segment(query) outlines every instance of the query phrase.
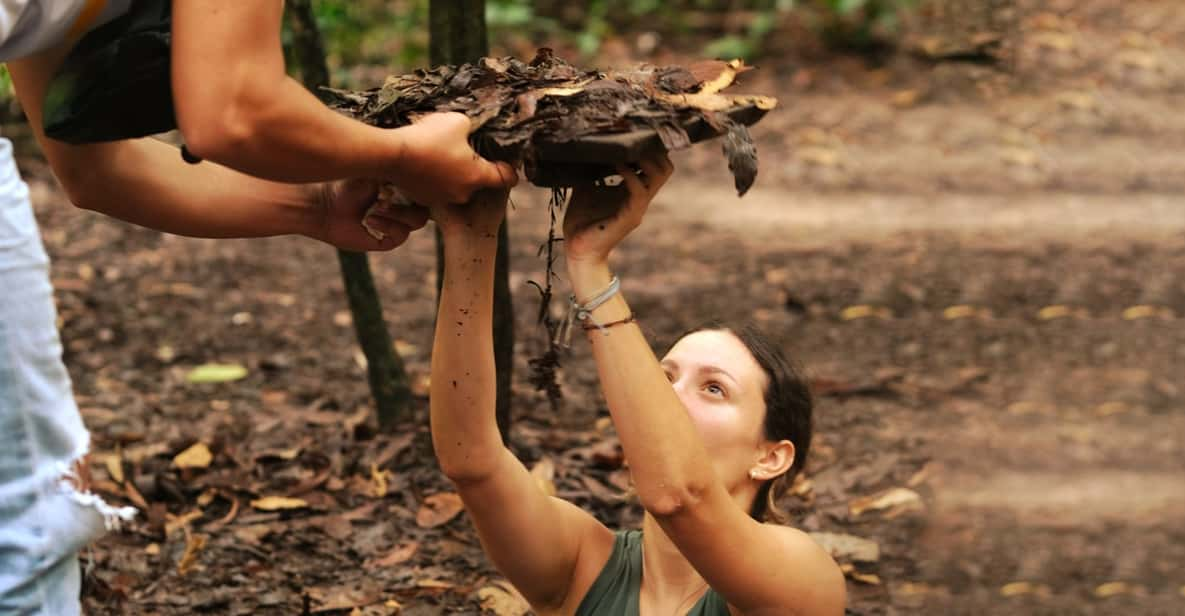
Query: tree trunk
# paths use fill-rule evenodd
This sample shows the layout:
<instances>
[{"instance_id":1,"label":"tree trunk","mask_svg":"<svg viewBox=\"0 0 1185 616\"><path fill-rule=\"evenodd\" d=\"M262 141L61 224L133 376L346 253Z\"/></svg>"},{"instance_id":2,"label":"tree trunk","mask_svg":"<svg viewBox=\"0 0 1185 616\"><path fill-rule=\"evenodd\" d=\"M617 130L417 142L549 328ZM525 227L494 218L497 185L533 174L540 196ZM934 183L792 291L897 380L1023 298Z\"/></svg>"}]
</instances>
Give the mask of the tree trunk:
<instances>
[{"instance_id":1,"label":"tree trunk","mask_svg":"<svg viewBox=\"0 0 1185 616\"><path fill-rule=\"evenodd\" d=\"M485 0L430 0L429 7L430 35L430 64L436 65L472 62L488 54L488 41L485 17ZM509 268L508 229L504 221L499 231L499 242L496 260L493 315L493 328L494 350L497 374L496 415L499 428L505 442L510 424L511 392L513 366L514 334L514 319L512 301L508 280ZM437 270L438 292L443 279L442 239L437 231Z\"/></svg>"},{"instance_id":2,"label":"tree trunk","mask_svg":"<svg viewBox=\"0 0 1185 616\"><path fill-rule=\"evenodd\" d=\"M412 400L408 377L402 360L395 351L382 314L382 309L366 254L339 250L337 254L357 339L367 361L368 380L375 403L377 419L381 426L388 426L405 416ZM311 6L311 0L289 0L288 5L294 52L300 65L303 84L324 101L319 88L330 84L324 49Z\"/></svg>"}]
</instances>

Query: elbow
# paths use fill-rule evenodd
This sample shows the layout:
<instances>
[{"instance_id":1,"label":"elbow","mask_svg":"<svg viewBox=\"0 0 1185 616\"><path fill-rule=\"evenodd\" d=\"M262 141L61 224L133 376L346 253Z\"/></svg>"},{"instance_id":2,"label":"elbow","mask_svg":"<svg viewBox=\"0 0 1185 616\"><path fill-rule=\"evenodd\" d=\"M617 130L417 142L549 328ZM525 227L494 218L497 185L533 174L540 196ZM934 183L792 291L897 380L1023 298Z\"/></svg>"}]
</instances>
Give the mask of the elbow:
<instances>
[{"instance_id":1,"label":"elbow","mask_svg":"<svg viewBox=\"0 0 1185 616\"><path fill-rule=\"evenodd\" d=\"M177 123L187 148L194 156L218 162L233 159L258 139L268 113L266 100L247 92L207 98L190 105L177 105Z\"/></svg>"},{"instance_id":2,"label":"elbow","mask_svg":"<svg viewBox=\"0 0 1185 616\"><path fill-rule=\"evenodd\" d=\"M242 110L225 109L219 113L204 113L179 124L186 148L196 157L218 162L232 159L256 139L258 122L252 117L252 113Z\"/></svg>"},{"instance_id":3,"label":"elbow","mask_svg":"<svg viewBox=\"0 0 1185 616\"><path fill-rule=\"evenodd\" d=\"M447 444L436 441L434 445L437 461L441 471L453 484L460 486L469 485L481 482L490 476L495 465L496 459L492 453L486 453L480 448L466 447L460 443L451 443Z\"/></svg>"},{"instance_id":4,"label":"elbow","mask_svg":"<svg viewBox=\"0 0 1185 616\"><path fill-rule=\"evenodd\" d=\"M100 198L103 194L103 186L106 182L99 172L93 169L88 169L83 165L67 163L53 166L55 174L67 198L72 205L81 209L95 211L102 211Z\"/></svg>"},{"instance_id":5,"label":"elbow","mask_svg":"<svg viewBox=\"0 0 1185 616\"><path fill-rule=\"evenodd\" d=\"M438 463L442 472L449 481L458 486L469 485L480 482L490 475L489 469L465 460L453 460L445 458L438 458Z\"/></svg>"},{"instance_id":6,"label":"elbow","mask_svg":"<svg viewBox=\"0 0 1185 616\"><path fill-rule=\"evenodd\" d=\"M705 499L709 488L707 484L702 482L691 481L685 483L670 485L665 485L645 490L639 489L639 499L644 509L657 519L680 517L698 509Z\"/></svg>"}]
</instances>

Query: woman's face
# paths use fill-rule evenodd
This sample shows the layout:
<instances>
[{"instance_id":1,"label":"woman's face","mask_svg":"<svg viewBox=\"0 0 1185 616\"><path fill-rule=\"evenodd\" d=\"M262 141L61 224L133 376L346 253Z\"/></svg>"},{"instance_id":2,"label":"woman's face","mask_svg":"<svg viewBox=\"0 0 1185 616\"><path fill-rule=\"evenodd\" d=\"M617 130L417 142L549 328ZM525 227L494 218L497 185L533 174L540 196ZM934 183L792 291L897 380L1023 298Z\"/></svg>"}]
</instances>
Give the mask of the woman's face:
<instances>
[{"instance_id":1,"label":"woman's face","mask_svg":"<svg viewBox=\"0 0 1185 616\"><path fill-rule=\"evenodd\" d=\"M685 336L672 347L661 363L679 398L687 409L703 440L719 476L731 488L746 480L754 462L760 457L760 447L765 441L763 427L765 412L764 398L769 378L741 340L727 330L703 330Z\"/></svg>"}]
</instances>

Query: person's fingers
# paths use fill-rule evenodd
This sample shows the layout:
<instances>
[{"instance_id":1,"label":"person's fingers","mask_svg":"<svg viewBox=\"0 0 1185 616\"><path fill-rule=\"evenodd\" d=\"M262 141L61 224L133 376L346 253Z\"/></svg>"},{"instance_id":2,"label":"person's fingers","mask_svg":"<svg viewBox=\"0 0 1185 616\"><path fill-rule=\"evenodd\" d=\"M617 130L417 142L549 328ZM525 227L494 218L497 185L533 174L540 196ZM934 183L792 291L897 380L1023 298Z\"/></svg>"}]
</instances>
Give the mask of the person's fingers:
<instances>
[{"instance_id":1,"label":"person's fingers","mask_svg":"<svg viewBox=\"0 0 1185 616\"><path fill-rule=\"evenodd\" d=\"M674 171L674 165L671 160L668 152L663 152L658 158L659 165L665 181Z\"/></svg>"},{"instance_id":2,"label":"person's fingers","mask_svg":"<svg viewBox=\"0 0 1185 616\"><path fill-rule=\"evenodd\" d=\"M346 180L339 183L337 187L337 199L341 200L352 201L372 202L377 198L378 194L379 184L372 180L356 178Z\"/></svg>"},{"instance_id":3,"label":"person's fingers","mask_svg":"<svg viewBox=\"0 0 1185 616\"><path fill-rule=\"evenodd\" d=\"M625 200L623 213L625 217L629 219L635 227L639 224L647 209L650 201L650 190L646 183L646 171L639 175L631 169L621 167L620 171L623 178L623 184L628 188L628 196Z\"/></svg>"},{"instance_id":4,"label":"person's fingers","mask_svg":"<svg viewBox=\"0 0 1185 616\"><path fill-rule=\"evenodd\" d=\"M364 217L364 228L368 230L368 235L372 232L381 234L386 237L403 225L399 221L387 216L379 214L372 214Z\"/></svg>"},{"instance_id":5,"label":"person's fingers","mask_svg":"<svg viewBox=\"0 0 1185 616\"><path fill-rule=\"evenodd\" d=\"M392 210L382 212L382 215L413 230L419 229L425 226L429 217L429 213L427 208L416 205L399 206Z\"/></svg>"},{"instance_id":6,"label":"person's fingers","mask_svg":"<svg viewBox=\"0 0 1185 616\"><path fill-rule=\"evenodd\" d=\"M652 196L656 194L661 187L666 184L671 177L674 171L674 166L668 155L665 153L656 159L659 169L651 186Z\"/></svg>"},{"instance_id":7,"label":"person's fingers","mask_svg":"<svg viewBox=\"0 0 1185 616\"><path fill-rule=\"evenodd\" d=\"M366 252L372 251L376 252L381 251L389 251L405 243L411 233L404 227L400 226L396 226L380 240L367 235L363 238L358 238L357 246L349 249Z\"/></svg>"},{"instance_id":8,"label":"person's fingers","mask_svg":"<svg viewBox=\"0 0 1185 616\"><path fill-rule=\"evenodd\" d=\"M631 197L637 194L645 194L646 190L646 185L633 169L623 165L619 165L615 168L623 180L623 184L627 187Z\"/></svg>"},{"instance_id":9,"label":"person's fingers","mask_svg":"<svg viewBox=\"0 0 1185 616\"><path fill-rule=\"evenodd\" d=\"M492 162L478 157L475 161L479 168L480 174L477 179L478 187L485 188L497 188L508 189L518 184L518 174L513 166L505 162Z\"/></svg>"},{"instance_id":10,"label":"person's fingers","mask_svg":"<svg viewBox=\"0 0 1185 616\"><path fill-rule=\"evenodd\" d=\"M638 163L646 177L646 185L648 189L653 190L655 184L660 183L663 175L661 164L656 158L644 158Z\"/></svg>"}]
</instances>

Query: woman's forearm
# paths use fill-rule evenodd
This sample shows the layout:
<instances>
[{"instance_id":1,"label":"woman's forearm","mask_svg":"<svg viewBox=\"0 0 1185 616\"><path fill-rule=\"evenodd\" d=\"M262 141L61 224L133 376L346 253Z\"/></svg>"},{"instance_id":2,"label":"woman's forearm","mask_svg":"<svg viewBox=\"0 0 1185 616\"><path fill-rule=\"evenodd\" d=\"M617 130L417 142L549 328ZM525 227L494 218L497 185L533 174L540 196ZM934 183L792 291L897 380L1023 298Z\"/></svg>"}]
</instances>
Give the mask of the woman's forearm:
<instances>
[{"instance_id":1,"label":"woman's forearm","mask_svg":"<svg viewBox=\"0 0 1185 616\"><path fill-rule=\"evenodd\" d=\"M651 348L636 323L610 327L607 335L594 328L588 332L606 401L623 446L640 499L649 512L659 516L677 513L692 504L716 481L703 446L686 410L671 387ZM570 263L569 272L575 295L583 302L608 285L612 277L605 263ZM627 318L631 310L620 292L591 314L597 322L607 323Z\"/></svg>"},{"instance_id":2,"label":"woman's forearm","mask_svg":"<svg viewBox=\"0 0 1185 616\"><path fill-rule=\"evenodd\" d=\"M431 363L430 408L432 434L437 458L445 474L455 481L478 480L494 468L495 457L502 454L503 446L495 418L495 364L493 352L492 321L493 275L497 243L496 238L446 234L444 242L445 267Z\"/></svg>"}]
</instances>

